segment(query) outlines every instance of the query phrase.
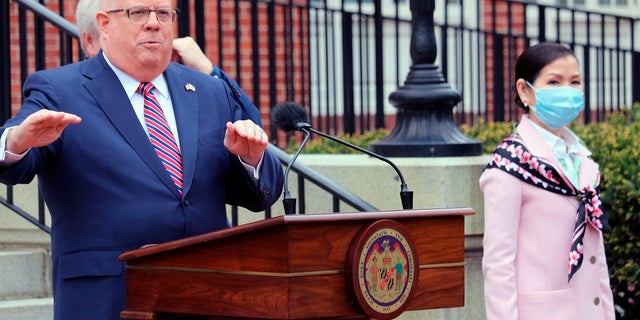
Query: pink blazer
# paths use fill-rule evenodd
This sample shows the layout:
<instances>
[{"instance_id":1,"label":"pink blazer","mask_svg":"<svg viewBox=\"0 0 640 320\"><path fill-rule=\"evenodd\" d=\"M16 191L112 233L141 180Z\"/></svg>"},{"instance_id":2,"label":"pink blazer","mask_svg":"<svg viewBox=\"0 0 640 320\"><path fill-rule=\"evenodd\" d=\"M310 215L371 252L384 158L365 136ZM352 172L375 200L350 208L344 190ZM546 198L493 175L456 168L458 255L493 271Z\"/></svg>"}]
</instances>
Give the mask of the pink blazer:
<instances>
[{"instance_id":1,"label":"pink blazer","mask_svg":"<svg viewBox=\"0 0 640 320\"><path fill-rule=\"evenodd\" d=\"M485 219L483 268L485 301L487 319L553 320L615 320L615 315L602 234L588 225L584 239L584 259L581 267L568 284L568 264L570 245L579 202L575 197L559 195L531 185L499 169L486 169L478 180L484 196L484 213ZM552 164L560 171L562 167L547 144L524 115L517 127L517 131L531 153ZM597 180L598 165L589 158L590 151L583 147L579 155L582 159L579 171L580 185L593 184Z\"/></svg>"}]
</instances>

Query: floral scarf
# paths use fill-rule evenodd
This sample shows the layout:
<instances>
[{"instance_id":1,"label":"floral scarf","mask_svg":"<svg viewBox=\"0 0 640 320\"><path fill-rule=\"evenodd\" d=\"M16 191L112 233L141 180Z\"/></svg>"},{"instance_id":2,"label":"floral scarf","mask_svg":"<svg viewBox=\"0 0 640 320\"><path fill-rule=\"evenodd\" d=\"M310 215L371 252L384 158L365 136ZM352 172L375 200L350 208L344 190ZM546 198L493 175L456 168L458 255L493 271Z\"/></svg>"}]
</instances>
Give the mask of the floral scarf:
<instances>
[{"instance_id":1,"label":"floral scarf","mask_svg":"<svg viewBox=\"0 0 640 320\"><path fill-rule=\"evenodd\" d=\"M568 282L583 263L583 238L588 225L602 232L608 232L610 228L606 217L602 209L598 189L600 181L599 174L595 186L588 185L579 190L571 183L567 183L553 165L539 159L528 151L521 138L516 134L512 134L503 140L492 154L486 168L496 168L504 171L532 185L558 194L576 197L580 201L569 254L568 273Z\"/></svg>"}]
</instances>

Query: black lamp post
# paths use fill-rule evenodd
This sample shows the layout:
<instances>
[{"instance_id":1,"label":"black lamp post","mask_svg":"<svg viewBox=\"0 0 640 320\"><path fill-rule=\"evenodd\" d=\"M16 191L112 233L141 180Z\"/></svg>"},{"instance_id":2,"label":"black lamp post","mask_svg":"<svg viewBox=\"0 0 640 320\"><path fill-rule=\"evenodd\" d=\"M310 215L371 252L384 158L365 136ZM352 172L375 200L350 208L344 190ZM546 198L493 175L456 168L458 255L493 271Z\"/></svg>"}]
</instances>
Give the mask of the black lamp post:
<instances>
[{"instance_id":1,"label":"black lamp post","mask_svg":"<svg viewBox=\"0 0 640 320\"><path fill-rule=\"evenodd\" d=\"M459 129L453 118L452 109L461 99L461 95L447 84L435 63L437 51L435 39L433 14L435 7L435 0L410 0L410 7L412 14L412 30L410 52L413 63L404 85L390 95L389 100L398 109L396 125L389 135L383 139L368 146L370 150L381 155L395 157L437 157L470 156L482 154L482 146L481 142L466 136Z\"/></svg>"}]
</instances>

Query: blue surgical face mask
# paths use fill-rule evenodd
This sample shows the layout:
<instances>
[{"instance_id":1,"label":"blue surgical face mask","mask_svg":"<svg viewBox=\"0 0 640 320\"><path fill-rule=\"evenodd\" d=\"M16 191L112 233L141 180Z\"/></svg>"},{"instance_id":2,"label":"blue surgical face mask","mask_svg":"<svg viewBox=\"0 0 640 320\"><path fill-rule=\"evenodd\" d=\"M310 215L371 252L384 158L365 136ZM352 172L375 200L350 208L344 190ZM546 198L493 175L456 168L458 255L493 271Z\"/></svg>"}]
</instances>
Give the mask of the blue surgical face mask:
<instances>
[{"instance_id":1,"label":"blue surgical face mask","mask_svg":"<svg viewBox=\"0 0 640 320\"><path fill-rule=\"evenodd\" d=\"M553 130L557 130L575 120L584 107L584 94L581 90L571 87L558 87L539 89L534 88L532 84L525 82L535 91L536 104L530 107L535 115L540 121Z\"/></svg>"}]
</instances>

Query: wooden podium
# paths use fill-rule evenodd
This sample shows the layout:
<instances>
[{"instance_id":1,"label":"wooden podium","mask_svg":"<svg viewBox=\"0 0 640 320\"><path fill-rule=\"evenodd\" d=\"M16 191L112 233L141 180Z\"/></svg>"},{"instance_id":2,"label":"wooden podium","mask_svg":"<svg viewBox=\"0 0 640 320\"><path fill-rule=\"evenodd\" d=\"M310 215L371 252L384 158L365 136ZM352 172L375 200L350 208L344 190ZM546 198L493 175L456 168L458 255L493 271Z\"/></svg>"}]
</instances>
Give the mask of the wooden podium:
<instances>
[{"instance_id":1,"label":"wooden podium","mask_svg":"<svg viewBox=\"0 0 640 320\"><path fill-rule=\"evenodd\" d=\"M127 305L121 316L126 319L370 319L392 319L404 311L464 306L464 216L475 214L470 208L447 209L293 215L280 216L219 231L151 246L123 253L119 258L127 264ZM370 273L380 275L379 279L366 280ZM389 268L381 268L379 263L388 263Z\"/></svg>"}]
</instances>

